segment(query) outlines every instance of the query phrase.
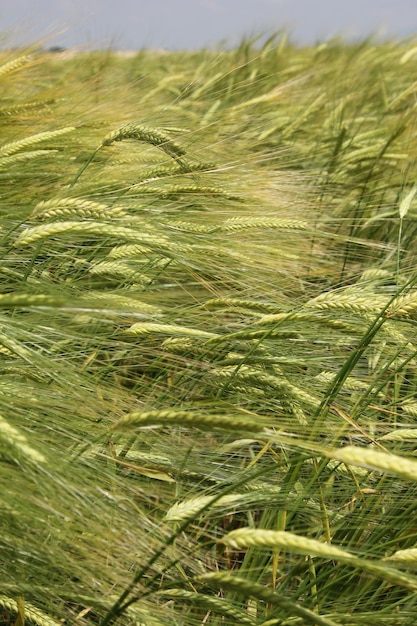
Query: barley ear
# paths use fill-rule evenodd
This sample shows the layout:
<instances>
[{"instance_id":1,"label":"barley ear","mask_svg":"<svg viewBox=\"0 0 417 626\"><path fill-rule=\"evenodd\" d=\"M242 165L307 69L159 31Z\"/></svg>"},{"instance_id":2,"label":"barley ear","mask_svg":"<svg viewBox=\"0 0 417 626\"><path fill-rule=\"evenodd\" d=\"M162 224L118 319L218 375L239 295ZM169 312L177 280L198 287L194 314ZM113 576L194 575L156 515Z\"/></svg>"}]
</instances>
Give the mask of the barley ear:
<instances>
[{"instance_id":1,"label":"barley ear","mask_svg":"<svg viewBox=\"0 0 417 626\"><path fill-rule=\"evenodd\" d=\"M165 409L145 412L141 411L132 412L127 414L116 423L112 428L117 429L121 428L126 429L151 425L181 425L207 430L217 429L235 432L238 429L255 432L260 432L264 430L265 424L261 422L257 422L242 415L205 414L197 411L184 411L172 409Z\"/></svg>"},{"instance_id":2,"label":"barley ear","mask_svg":"<svg viewBox=\"0 0 417 626\"><path fill-rule=\"evenodd\" d=\"M128 123L111 132L104 137L99 147L100 148L111 145L112 143L126 139L133 139L150 144L160 149L177 161L183 171L188 171L187 164L179 158L186 154L185 150L178 144L171 139L166 133L154 128L135 123Z\"/></svg>"},{"instance_id":3,"label":"barley ear","mask_svg":"<svg viewBox=\"0 0 417 626\"><path fill-rule=\"evenodd\" d=\"M407 214L410 208L412 202L417 192L417 185L414 185L407 195L404 197L400 203L399 208L399 213L400 219L403 219Z\"/></svg>"},{"instance_id":4,"label":"barley ear","mask_svg":"<svg viewBox=\"0 0 417 626\"><path fill-rule=\"evenodd\" d=\"M7 421L4 417L0 415L0 442L4 442L9 451L10 457L14 459L15 455L19 457L27 460L36 464L42 464L46 462L46 458L39 452L30 446L25 436L17 429Z\"/></svg>"},{"instance_id":5,"label":"barley ear","mask_svg":"<svg viewBox=\"0 0 417 626\"><path fill-rule=\"evenodd\" d=\"M26 66L27 67L32 64L33 60L30 55L22 55L0 66L0 76L5 76L3 75L9 74L22 68Z\"/></svg>"},{"instance_id":6,"label":"barley ear","mask_svg":"<svg viewBox=\"0 0 417 626\"><path fill-rule=\"evenodd\" d=\"M24 616L29 622L38 626L61 626L61 621L56 620L47 615L31 604L25 603L24 606ZM19 603L8 597L4 596L0 596L0 606L9 612L19 614Z\"/></svg>"},{"instance_id":7,"label":"barley ear","mask_svg":"<svg viewBox=\"0 0 417 626\"><path fill-rule=\"evenodd\" d=\"M397 551L388 557L386 557L382 560L387 561L395 561L401 563L408 564L417 567L417 548L412 548L408 549L402 550Z\"/></svg>"},{"instance_id":8,"label":"barley ear","mask_svg":"<svg viewBox=\"0 0 417 626\"><path fill-rule=\"evenodd\" d=\"M231 548L237 550L248 547L273 548L280 548L294 553L344 561L354 560L355 557L348 552L332 545L284 531L278 531L250 528L241 528L230 532L219 541L225 544Z\"/></svg>"},{"instance_id":9,"label":"barley ear","mask_svg":"<svg viewBox=\"0 0 417 626\"><path fill-rule=\"evenodd\" d=\"M392 474L411 481L417 482L417 461L368 448L364 448L352 446L348 446L331 452L329 452L329 456L346 464L350 464Z\"/></svg>"},{"instance_id":10,"label":"barley ear","mask_svg":"<svg viewBox=\"0 0 417 626\"><path fill-rule=\"evenodd\" d=\"M229 589L237 593L262 600L270 604L280 607L290 615L294 615L302 618L305 624L314 624L318 626L338 626L338 624L332 620L307 609L296 603L283 597L267 588L265 586L242 577L234 576L226 572L214 572L199 576L197 580L204 583L215 584L225 589Z\"/></svg>"},{"instance_id":11,"label":"barley ear","mask_svg":"<svg viewBox=\"0 0 417 626\"><path fill-rule=\"evenodd\" d=\"M396 585L404 587L413 591L417 591L417 578L387 565L384 561L379 561L361 558L339 547L285 531L278 531L250 528L240 528L229 533L219 541L234 549L240 550L244 548L268 548L272 550L278 548L292 553L335 560L367 572L376 577Z\"/></svg>"},{"instance_id":12,"label":"barley ear","mask_svg":"<svg viewBox=\"0 0 417 626\"><path fill-rule=\"evenodd\" d=\"M44 132L29 136L24 139L5 144L0 147L0 157L5 158L31 146L44 141L48 141L62 135L75 130L75 127L66 127L54 131Z\"/></svg>"}]
</instances>

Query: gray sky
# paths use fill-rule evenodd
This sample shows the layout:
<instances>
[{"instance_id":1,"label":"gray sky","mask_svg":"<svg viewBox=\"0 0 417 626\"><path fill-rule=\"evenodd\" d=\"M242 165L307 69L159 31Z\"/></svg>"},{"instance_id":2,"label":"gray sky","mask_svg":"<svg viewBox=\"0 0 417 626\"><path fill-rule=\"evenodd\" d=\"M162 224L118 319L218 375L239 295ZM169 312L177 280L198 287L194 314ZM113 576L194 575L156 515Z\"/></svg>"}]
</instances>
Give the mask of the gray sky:
<instances>
[{"instance_id":1,"label":"gray sky","mask_svg":"<svg viewBox=\"0 0 417 626\"><path fill-rule=\"evenodd\" d=\"M312 43L342 34L352 37L363 37L373 33L396 37L417 36L417 0L0 0L0 31L8 34L8 41L18 45L48 38L48 45L103 47L110 46L121 49L156 48L181 49L199 48L225 41L235 45L244 35L287 29L294 40L300 43Z\"/></svg>"}]
</instances>

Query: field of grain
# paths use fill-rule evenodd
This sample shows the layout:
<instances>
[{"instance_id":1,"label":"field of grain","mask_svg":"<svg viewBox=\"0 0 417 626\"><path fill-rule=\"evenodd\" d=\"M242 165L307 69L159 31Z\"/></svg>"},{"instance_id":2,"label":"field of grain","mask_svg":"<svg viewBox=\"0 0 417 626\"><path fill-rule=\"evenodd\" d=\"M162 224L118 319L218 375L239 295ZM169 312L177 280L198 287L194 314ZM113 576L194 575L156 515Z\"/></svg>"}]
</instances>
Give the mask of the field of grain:
<instances>
[{"instance_id":1,"label":"field of grain","mask_svg":"<svg viewBox=\"0 0 417 626\"><path fill-rule=\"evenodd\" d=\"M351 44L338 40L308 48L295 47L282 34L266 41L246 40L232 51L165 52L52 54L38 49L0 52L0 481L0 623L7 625L147 626L410 625L415 624L417 577L417 389L417 284L415 232L417 227L417 48L414 41Z\"/></svg>"}]
</instances>

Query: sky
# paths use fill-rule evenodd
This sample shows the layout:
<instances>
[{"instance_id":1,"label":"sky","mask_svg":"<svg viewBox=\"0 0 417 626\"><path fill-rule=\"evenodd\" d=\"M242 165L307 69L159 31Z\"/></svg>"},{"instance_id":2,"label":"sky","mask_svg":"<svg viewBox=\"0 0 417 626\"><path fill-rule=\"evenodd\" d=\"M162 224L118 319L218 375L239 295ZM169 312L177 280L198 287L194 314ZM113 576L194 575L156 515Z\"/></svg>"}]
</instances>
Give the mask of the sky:
<instances>
[{"instance_id":1,"label":"sky","mask_svg":"<svg viewBox=\"0 0 417 626\"><path fill-rule=\"evenodd\" d=\"M351 38L363 38L372 34L387 37L403 38L413 36L417 39L417 0L0 0L0 45L22 45L43 41L48 46L59 45L65 47L132 49L148 48L169 49L194 49L219 45L235 45L244 37L262 33L268 34L285 29L294 41L301 44L313 44L339 35Z\"/></svg>"}]
</instances>

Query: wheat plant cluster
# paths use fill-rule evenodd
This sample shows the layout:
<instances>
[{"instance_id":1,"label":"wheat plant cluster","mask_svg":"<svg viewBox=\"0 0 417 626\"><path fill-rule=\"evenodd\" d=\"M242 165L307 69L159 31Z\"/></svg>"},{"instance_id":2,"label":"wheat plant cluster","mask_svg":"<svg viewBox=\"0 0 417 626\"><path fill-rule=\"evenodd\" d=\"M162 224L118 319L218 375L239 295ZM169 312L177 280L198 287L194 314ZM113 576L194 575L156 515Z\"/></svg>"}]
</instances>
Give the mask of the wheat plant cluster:
<instances>
[{"instance_id":1,"label":"wheat plant cluster","mask_svg":"<svg viewBox=\"0 0 417 626\"><path fill-rule=\"evenodd\" d=\"M50 54L38 49L0 52L0 480L0 623L9 626L185 626L410 625L417 623L417 581L417 48L415 40L350 43L338 40L306 48L296 47L281 34L267 39L245 39L236 49L170 53L143 50L127 57L110 51Z\"/></svg>"}]
</instances>

